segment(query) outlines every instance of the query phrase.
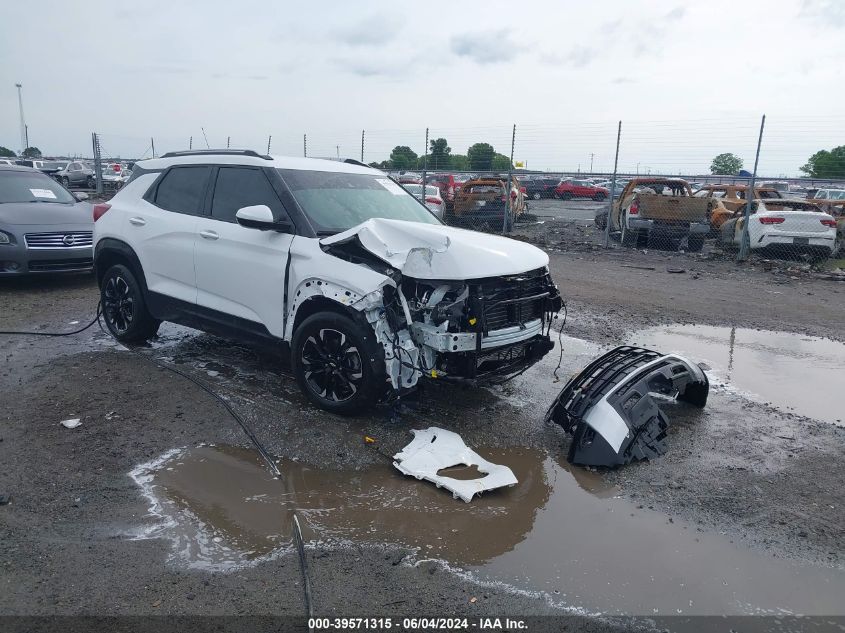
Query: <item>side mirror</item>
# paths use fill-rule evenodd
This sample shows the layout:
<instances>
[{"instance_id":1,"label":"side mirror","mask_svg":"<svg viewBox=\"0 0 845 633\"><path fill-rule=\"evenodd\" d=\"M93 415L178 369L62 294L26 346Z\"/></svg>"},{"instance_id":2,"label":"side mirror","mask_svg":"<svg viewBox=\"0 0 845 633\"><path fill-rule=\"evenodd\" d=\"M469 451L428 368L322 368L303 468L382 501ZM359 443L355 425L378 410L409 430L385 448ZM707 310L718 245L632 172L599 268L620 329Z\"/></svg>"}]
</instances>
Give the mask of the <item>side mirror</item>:
<instances>
[{"instance_id":1,"label":"side mirror","mask_svg":"<svg viewBox=\"0 0 845 633\"><path fill-rule=\"evenodd\" d=\"M262 230L272 230L289 233L293 232L293 226L287 221L276 221L270 208L265 205L254 205L239 209L236 213L236 220L241 226Z\"/></svg>"},{"instance_id":2,"label":"side mirror","mask_svg":"<svg viewBox=\"0 0 845 633\"><path fill-rule=\"evenodd\" d=\"M83 192L76 192L72 195L74 195L77 200L77 201L81 202L89 199L89 195L87 193Z\"/></svg>"}]
</instances>

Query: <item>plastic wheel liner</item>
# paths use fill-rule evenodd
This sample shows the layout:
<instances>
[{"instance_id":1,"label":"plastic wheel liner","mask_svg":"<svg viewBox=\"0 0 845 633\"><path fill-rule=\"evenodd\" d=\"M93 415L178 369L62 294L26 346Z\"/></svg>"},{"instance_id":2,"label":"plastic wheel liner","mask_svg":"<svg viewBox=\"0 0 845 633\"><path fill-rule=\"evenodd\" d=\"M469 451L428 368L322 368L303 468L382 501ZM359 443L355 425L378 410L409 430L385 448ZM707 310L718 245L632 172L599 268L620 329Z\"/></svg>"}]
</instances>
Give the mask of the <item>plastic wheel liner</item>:
<instances>
[{"instance_id":1,"label":"plastic wheel liner","mask_svg":"<svg viewBox=\"0 0 845 633\"><path fill-rule=\"evenodd\" d=\"M666 452L666 433L669 421L651 397L652 393L673 397L699 407L705 407L709 391L709 382L703 370L697 365L679 356L662 354L651 350L629 346L620 346L594 360L566 384L546 414L546 420L557 423L574 436L568 454L568 461L573 464L612 467L658 456Z\"/></svg>"}]
</instances>

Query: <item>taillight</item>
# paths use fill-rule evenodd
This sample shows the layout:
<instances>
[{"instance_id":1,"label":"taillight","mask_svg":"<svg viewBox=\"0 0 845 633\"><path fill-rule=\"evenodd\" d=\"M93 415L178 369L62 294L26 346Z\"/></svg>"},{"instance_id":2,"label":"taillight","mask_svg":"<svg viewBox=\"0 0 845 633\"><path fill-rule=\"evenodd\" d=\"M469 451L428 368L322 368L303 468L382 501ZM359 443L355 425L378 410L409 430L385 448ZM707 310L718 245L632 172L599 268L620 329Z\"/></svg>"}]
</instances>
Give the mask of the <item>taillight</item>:
<instances>
[{"instance_id":1,"label":"taillight","mask_svg":"<svg viewBox=\"0 0 845 633\"><path fill-rule=\"evenodd\" d=\"M432 197L429 197L425 198L426 203L437 204L438 206L441 202L442 201L438 198Z\"/></svg>"},{"instance_id":2,"label":"taillight","mask_svg":"<svg viewBox=\"0 0 845 633\"><path fill-rule=\"evenodd\" d=\"M520 188L520 192L524 194L528 191L527 190L525 186L521 186Z\"/></svg>"},{"instance_id":3,"label":"taillight","mask_svg":"<svg viewBox=\"0 0 845 633\"><path fill-rule=\"evenodd\" d=\"M780 224L784 222L786 218L780 217L760 217L759 220L761 224L767 225Z\"/></svg>"},{"instance_id":4,"label":"taillight","mask_svg":"<svg viewBox=\"0 0 845 633\"><path fill-rule=\"evenodd\" d=\"M831 219L820 219L820 222L824 225L828 227L835 228L836 226L836 221Z\"/></svg>"},{"instance_id":5,"label":"taillight","mask_svg":"<svg viewBox=\"0 0 845 633\"><path fill-rule=\"evenodd\" d=\"M517 192L512 190L510 195L512 200L516 200L517 198Z\"/></svg>"},{"instance_id":6,"label":"taillight","mask_svg":"<svg viewBox=\"0 0 845 633\"><path fill-rule=\"evenodd\" d=\"M633 202L629 209L629 214L632 215L638 215L639 211L638 204L638 202Z\"/></svg>"},{"instance_id":7,"label":"taillight","mask_svg":"<svg viewBox=\"0 0 845 633\"><path fill-rule=\"evenodd\" d=\"M111 207L111 205L107 203L98 203L93 206L93 217L94 223L105 214Z\"/></svg>"}]
</instances>

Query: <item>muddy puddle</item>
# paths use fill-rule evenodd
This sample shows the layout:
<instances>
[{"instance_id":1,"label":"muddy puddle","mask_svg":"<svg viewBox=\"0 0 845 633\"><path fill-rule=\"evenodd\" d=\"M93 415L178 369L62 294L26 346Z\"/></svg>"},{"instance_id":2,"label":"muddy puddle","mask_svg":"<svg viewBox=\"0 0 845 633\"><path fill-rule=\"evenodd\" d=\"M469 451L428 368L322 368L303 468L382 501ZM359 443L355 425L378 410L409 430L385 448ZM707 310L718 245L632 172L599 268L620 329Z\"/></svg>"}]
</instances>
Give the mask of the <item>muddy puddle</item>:
<instances>
[{"instance_id":1,"label":"muddy puddle","mask_svg":"<svg viewBox=\"0 0 845 633\"><path fill-rule=\"evenodd\" d=\"M417 548L416 559L435 558L473 573L477 578L526 590L542 591L563 604L592 611L641 614L845 613L845 580L842 571L795 564L738 547L722 535L705 533L619 498L597 473L572 467L536 449L476 449L484 458L510 466L520 482L514 487L490 492L468 504L425 482L402 476L388 463L363 471L318 470L290 460L279 463L285 480L274 480L253 450L224 446L206 446L173 451L131 473L147 495L158 523L143 536L171 539L176 558L191 566L222 571L267 560L289 548L293 512L299 516L306 540L317 548L333 544L394 544Z\"/></svg>"},{"instance_id":2,"label":"muddy puddle","mask_svg":"<svg viewBox=\"0 0 845 633\"><path fill-rule=\"evenodd\" d=\"M841 401L833 395L838 385L842 384L842 372L845 365L845 344L836 341L794 333L696 325L674 325L643 330L631 336L627 342L669 353L673 352L685 355L696 362L705 362L709 367L711 384L721 384L752 400L768 403L782 410L841 425L844 419Z\"/></svg>"}]
</instances>

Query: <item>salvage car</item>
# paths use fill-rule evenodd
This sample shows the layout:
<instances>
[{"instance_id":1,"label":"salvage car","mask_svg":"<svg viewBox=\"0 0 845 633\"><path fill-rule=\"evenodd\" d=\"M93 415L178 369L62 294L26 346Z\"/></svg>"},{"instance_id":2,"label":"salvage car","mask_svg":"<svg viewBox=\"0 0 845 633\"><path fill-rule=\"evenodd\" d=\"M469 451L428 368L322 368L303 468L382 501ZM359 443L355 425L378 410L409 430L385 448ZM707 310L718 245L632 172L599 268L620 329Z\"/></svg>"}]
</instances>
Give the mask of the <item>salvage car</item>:
<instances>
[{"instance_id":1,"label":"salvage car","mask_svg":"<svg viewBox=\"0 0 845 633\"><path fill-rule=\"evenodd\" d=\"M845 208L845 190L841 189L817 189L808 201L817 204L823 210L829 213L838 211L837 215L841 215L841 213Z\"/></svg>"},{"instance_id":2,"label":"salvage car","mask_svg":"<svg viewBox=\"0 0 845 633\"><path fill-rule=\"evenodd\" d=\"M784 200L755 200L751 206L748 223L749 245L752 250L763 250L771 252L783 251L808 255L812 261L820 261L830 256L834 252L837 228L835 219L813 203L797 200L782 199ZM744 216L746 204L735 212L734 217L722 224L719 235L719 243L727 247L737 248L741 245L745 220Z\"/></svg>"},{"instance_id":3,"label":"salvage car","mask_svg":"<svg viewBox=\"0 0 845 633\"><path fill-rule=\"evenodd\" d=\"M467 180L456 193L452 211L447 206L447 219L450 224L484 229L495 232L503 229L506 212L510 214L510 223L516 221L526 210L525 192L516 176L511 177L510 187L507 186L507 176L489 175ZM507 203L510 196L510 204Z\"/></svg>"},{"instance_id":4,"label":"salvage car","mask_svg":"<svg viewBox=\"0 0 845 633\"><path fill-rule=\"evenodd\" d=\"M609 197L610 193L607 188L597 186L586 180L568 179L559 182L554 191L554 197L564 200L567 200L578 197L583 198L589 198L596 201L601 201L605 200Z\"/></svg>"},{"instance_id":5,"label":"salvage car","mask_svg":"<svg viewBox=\"0 0 845 633\"><path fill-rule=\"evenodd\" d=\"M436 187L428 184L425 188L425 196L424 201L425 205L438 219L443 220L445 217L445 203L440 194L440 190ZM422 194L422 185L416 184L407 184L403 187L414 197L419 198Z\"/></svg>"},{"instance_id":6,"label":"salvage car","mask_svg":"<svg viewBox=\"0 0 845 633\"><path fill-rule=\"evenodd\" d=\"M715 202L710 216L712 232L715 236L720 226L734 215L735 211L745 203L748 187L744 185L735 185L715 184L704 186L694 193L695 197L713 198ZM755 188L753 198L758 199L781 199L785 197L776 188Z\"/></svg>"},{"instance_id":7,"label":"salvage car","mask_svg":"<svg viewBox=\"0 0 845 633\"><path fill-rule=\"evenodd\" d=\"M94 170L87 165L80 161L74 161L69 163L62 169L53 174L54 178L67 188L74 186L84 186L90 188L94 188L96 184L95 174Z\"/></svg>"},{"instance_id":8,"label":"salvage car","mask_svg":"<svg viewBox=\"0 0 845 633\"><path fill-rule=\"evenodd\" d=\"M552 349L549 323L563 302L549 274L547 253L520 241L445 226L415 198L380 171L350 162L271 156L248 150L203 150L171 153L135 164L132 179L110 201L93 206L96 272L106 326L117 340L133 344L153 337L164 320L235 338L278 346L286 352L301 390L317 407L349 415L414 388L422 376L479 380L512 375L537 362Z\"/></svg>"},{"instance_id":9,"label":"salvage car","mask_svg":"<svg viewBox=\"0 0 845 633\"><path fill-rule=\"evenodd\" d=\"M613 202L610 215L611 231L621 242L623 246L634 247L644 246L682 248L694 252L701 251L706 236L710 230L710 214L714 204L712 199L694 197L688 183L683 179L649 177L631 180L623 190L618 201Z\"/></svg>"},{"instance_id":10,"label":"salvage car","mask_svg":"<svg viewBox=\"0 0 845 633\"><path fill-rule=\"evenodd\" d=\"M0 277L63 272L90 272L93 263L92 236L93 225L91 205L85 202L87 194L72 194L53 179L36 169L19 166L0 165Z\"/></svg>"},{"instance_id":11,"label":"salvage car","mask_svg":"<svg viewBox=\"0 0 845 633\"><path fill-rule=\"evenodd\" d=\"M530 177L520 177L522 183L525 188L525 194L530 198L534 200L553 198L555 194L555 190L559 182L559 178L550 177L539 175L535 175Z\"/></svg>"}]
</instances>

